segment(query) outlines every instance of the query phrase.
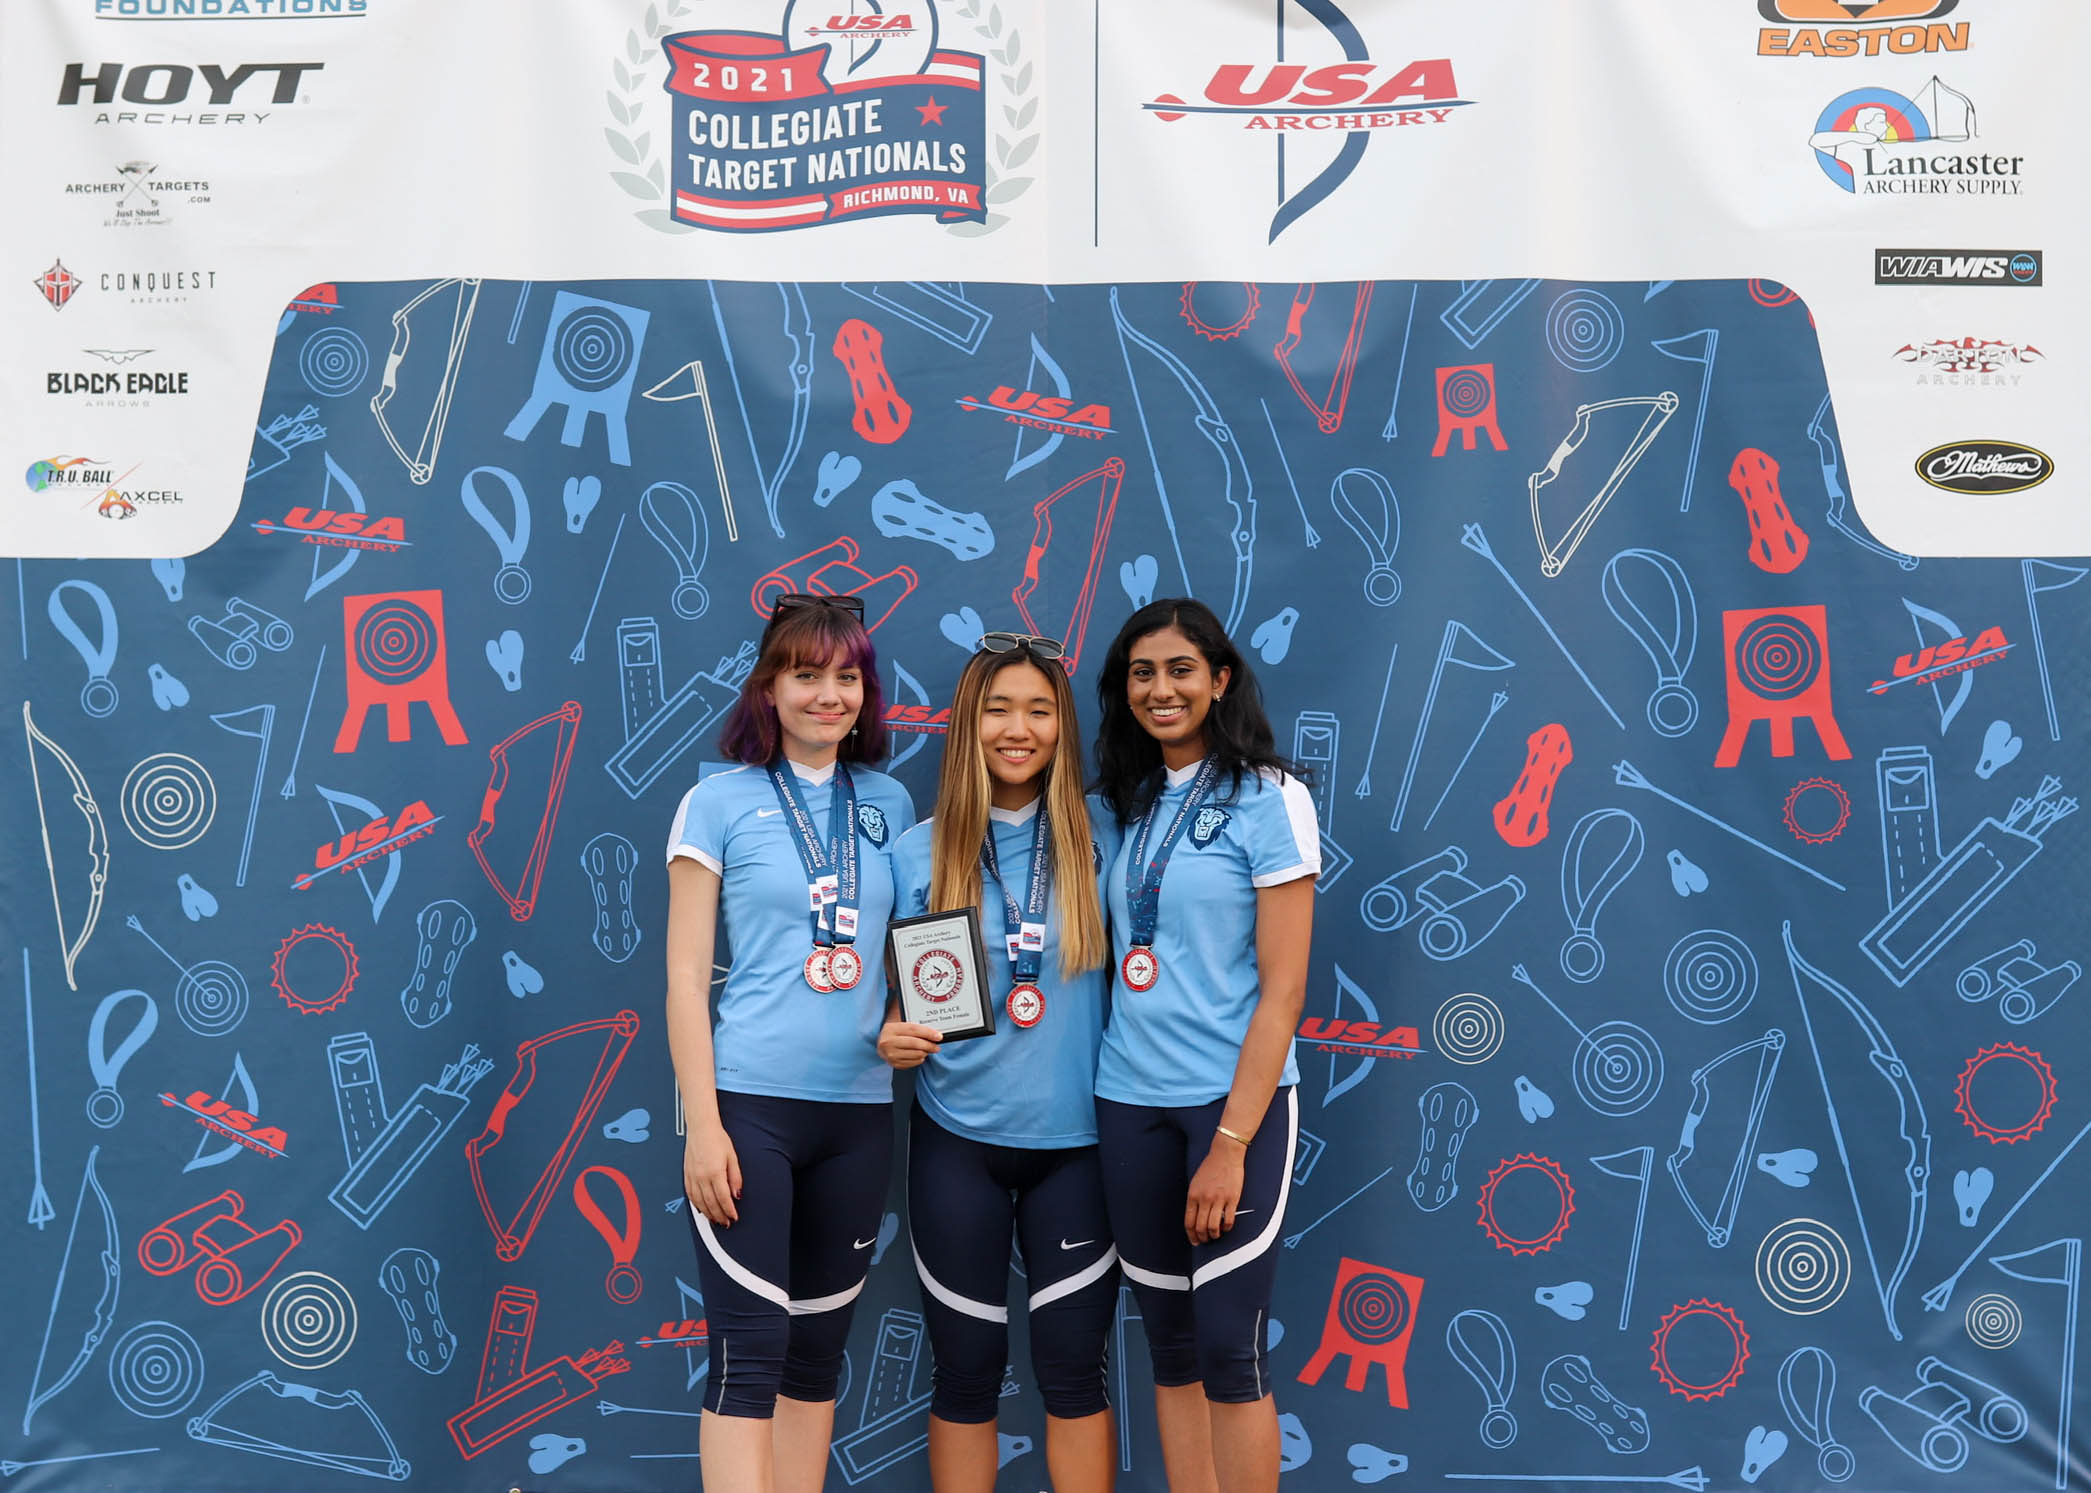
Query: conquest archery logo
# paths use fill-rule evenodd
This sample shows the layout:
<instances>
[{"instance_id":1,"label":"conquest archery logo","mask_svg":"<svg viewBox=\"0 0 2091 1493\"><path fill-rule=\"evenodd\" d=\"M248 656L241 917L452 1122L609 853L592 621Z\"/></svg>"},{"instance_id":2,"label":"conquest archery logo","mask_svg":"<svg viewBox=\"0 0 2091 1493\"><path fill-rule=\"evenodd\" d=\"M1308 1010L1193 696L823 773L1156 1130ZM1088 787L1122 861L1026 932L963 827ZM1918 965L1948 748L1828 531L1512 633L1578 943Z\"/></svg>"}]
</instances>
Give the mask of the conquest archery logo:
<instances>
[{"instance_id":1,"label":"conquest archery logo","mask_svg":"<svg viewBox=\"0 0 2091 1493\"><path fill-rule=\"evenodd\" d=\"M1966 144L1977 139L1977 116L1972 100L1933 77L1912 96L1881 88L1861 88L1838 95L1819 113L1808 143L1826 180L1853 195L1974 195L1996 197L2023 196L2022 155L1936 149L1939 145Z\"/></svg>"},{"instance_id":2,"label":"conquest archery logo","mask_svg":"<svg viewBox=\"0 0 2091 1493\"><path fill-rule=\"evenodd\" d=\"M1366 1056L1378 1058L1412 1058L1420 1054L1419 1030L1408 1026L1382 1026L1378 1022L1309 1017L1301 1022L1296 1034L1301 1039L1316 1043L1317 1050L1337 1055Z\"/></svg>"},{"instance_id":3,"label":"conquest archery logo","mask_svg":"<svg viewBox=\"0 0 2091 1493\"><path fill-rule=\"evenodd\" d=\"M216 270L174 266L148 266L101 272L99 279L99 290L123 296L132 306L184 304L199 296L216 291Z\"/></svg>"},{"instance_id":4,"label":"conquest archery logo","mask_svg":"<svg viewBox=\"0 0 2091 1493\"><path fill-rule=\"evenodd\" d=\"M107 228L130 228L164 226L171 221L170 208L176 204L207 204L212 201L210 181L163 172L157 163L135 159L115 167L113 177L67 182L61 191L67 200L93 202L100 212L100 226Z\"/></svg>"},{"instance_id":5,"label":"conquest archery logo","mask_svg":"<svg viewBox=\"0 0 2091 1493\"><path fill-rule=\"evenodd\" d=\"M1875 681L1868 687L1869 693L1879 695L1898 685L1930 683L2002 659L2012 647L2001 627L1993 626L1982 631L1971 640L1963 635L1898 656L1889 679Z\"/></svg>"},{"instance_id":6,"label":"conquest archery logo","mask_svg":"<svg viewBox=\"0 0 2091 1493\"><path fill-rule=\"evenodd\" d=\"M1855 3L1851 0L1758 0L1758 12L1765 22L1778 23L1759 29L1756 48L1759 56L1843 57L1966 51L1969 40L1969 23L1941 20L1956 9L1960 0L1873 0L1869 3Z\"/></svg>"},{"instance_id":7,"label":"conquest archery logo","mask_svg":"<svg viewBox=\"0 0 2091 1493\"><path fill-rule=\"evenodd\" d=\"M379 815L365 824L315 848L314 869L293 879L293 889L306 890L325 874L354 869L391 854L430 834L442 817L433 814L425 800L416 800L394 816Z\"/></svg>"},{"instance_id":8,"label":"conquest archery logo","mask_svg":"<svg viewBox=\"0 0 2091 1493\"><path fill-rule=\"evenodd\" d=\"M1969 249L1965 250L1879 249L1875 251L1875 285L2041 286L2044 276L2044 251L2036 250Z\"/></svg>"},{"instance_id":9,"label":"conquest archery logo","mask_svg":"<svg viewBox=\"0 0 2091 1493\"><path fill-rule=\"evenodd\" d=\"M1140 106L1155 119L1171 125L1195 117L1275 141L1279 202L1268 231L1271 240L1326 198L1352 174L1376 132L1446 124L1456 110L1475 102L1459 97L1450 58L1417 60L1391 67L1374 62L1356 25L1333 6L1312 12L1331 31L1346 60L1317 66L1274 59L1219 62L1194 98L1175 92L1159 92ZM1291 136L1342 139L1334 158L1287 196L1285 163L1286 139Z\"/></svg>"},{"instance_id":10,"label":"conquest archery logo","mask_svg":"<svg viewBox=\"0 0 2091 1493\"><path fill-rule=\"evenodd\" d=\"M972 394L957 398L958 407L971 411L1000 412L1006 423L1087 439L1098 439L1115 433L1109 405L1077 402L1073 397L1046 394L999 385L984 400Z\"/></svg>"},{"instance_id":11,"label":"conquest archery logo","mask_svg":"<svg viewBox=\"0 0 2091 1493\"><path fill-rule=\"evenodd\" d=\"M1916 461L1916 474L1930 486L1963 495L1996 495L2020 492L2040 485L2053 473L2053 461L2044 453L2022 443L1974 438L1938 446L1924 453Z\"/></svg>"},{"instance_id":12,"label":"conquest archery logo","mask_svg":"<svg viewBox=\"0 0 2091 1493\"><path fill-rule=\"evenodd\" d=\"M95 19L115 21L218 21L362 18L368 14L370 0L91 0Z\"/></svg>"},{"instance_id":13,"label":"conquest archery logo","mask_svg":"<svg viewBox=\"0 0 2091 1493\"><path fill-rule=\"evenodd\" d=\"M149 126L216 126L266 123L278 108L304 102L300 87L305 75L323 70L324 62L284 62L220 64L153 63L143 64L73 62L63 66L55 103L72 108L88 103L98 107L92 123ZM139 107L109 109L105 106L120 104Z\"/></svg>"},{"instance_id":14,"label":"conquest archery logo","mask_svg":"<svg viewBox=\"0 0 2091 1493\"><path fill-rule=\"evenodd\" d=\"M308 545L351 548L392 553L409 546L402 518L396 515L375 515L353 510L335 510L302 506L291 509L278 520L259 519L252 522L255 533L291 536Z\"/></svg>"},{"instance_id":15,"label":"conquest archery logo","mask_svg":"<svg viewBox=\"0 0 2091 1493\"><path fill-rule=\"evenodd\" d=\"M1904 344L1894 354L1895 359L1916 369L1913 381L1918 387L2018 387L2023 376L2018 370L2045 361L2045 354L2032 344L1999 339L1965 337Z\"/></svg>"},{"instance_id":16,"label":"conquest archery logo","mask_svg":"<svg viewBox=\"0 0 2091 1493\"><path fill-rule=\"evenodd\" d=\"M54 260L51 266L31 282L54 311L62 311L81 287L82 282L59 260Z\"/></svg>"}]
</instances>

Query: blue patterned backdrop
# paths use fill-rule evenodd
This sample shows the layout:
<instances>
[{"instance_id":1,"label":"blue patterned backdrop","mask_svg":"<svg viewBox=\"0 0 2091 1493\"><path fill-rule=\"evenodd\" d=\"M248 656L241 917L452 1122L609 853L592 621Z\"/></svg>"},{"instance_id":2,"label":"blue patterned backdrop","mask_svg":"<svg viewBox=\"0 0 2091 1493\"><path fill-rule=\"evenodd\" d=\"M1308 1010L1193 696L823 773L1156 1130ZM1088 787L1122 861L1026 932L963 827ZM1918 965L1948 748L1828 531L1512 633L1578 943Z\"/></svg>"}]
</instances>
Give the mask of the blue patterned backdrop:
<instances>
[{"instance_id":1,"label":"blue patterned backdrop","mask_svg":"<svg viewBox=\"0 0 2091 1493\"><path fill-rule=\"evenodd\" d=\"M21 1007L0 1029L17 1086L4 1248L18 1298L0 1382L18 1488L330 1487L357 1475L433 1488L687 1488L705 1360L661 1007L662 837L748 665L770 594L811 587L868 596L903 781L928 805L950 683L983 626L1066 635L1085 698L1105 642L1135 603L1188 591L1214 605L1258 664L1282 747L1311 768L1325 846L1302 1055L1304 1126L1272 1324L1289 1481L1891 1488L1945 1472L1983 1490L2067 1484L2080 1263L2082 915L2085 568L2058 561L1914 561L1857 523L1807 307L1767 282L1096 285L458 282L316 286L282 315L238 522L187 562L18 562L20 649L6 649L4 940ZM929 1366L895 1182L837 1420L836 1484L921 1488ZM1127 1295L1113 1352L1126 1488L1162 1488L1140 1323ZM1042 1422L1018 1328L1002 1414L1005 1487L1043 1487Z\"/></svg>"}]
</instances>

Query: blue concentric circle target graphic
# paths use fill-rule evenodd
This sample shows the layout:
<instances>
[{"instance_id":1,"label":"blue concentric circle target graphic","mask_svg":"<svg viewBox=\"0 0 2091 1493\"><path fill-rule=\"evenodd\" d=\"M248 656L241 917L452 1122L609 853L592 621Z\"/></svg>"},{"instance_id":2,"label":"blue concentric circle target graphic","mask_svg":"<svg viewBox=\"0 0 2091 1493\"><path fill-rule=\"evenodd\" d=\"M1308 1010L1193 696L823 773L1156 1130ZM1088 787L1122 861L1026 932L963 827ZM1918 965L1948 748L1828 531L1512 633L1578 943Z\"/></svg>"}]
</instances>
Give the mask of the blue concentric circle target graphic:
<instances>
[{"instance_id":1,"label":"blue concentric circle target graphic","mask_svg":"<svg viewBox=\"0 0 2091 1493\"><path fill-rule=\"evenodd\" d=\"M327 1367L347 1353L357 1335L358 1315L355 1299L341 1282L319 1271L302 1271L285 1278L272 1287L262 1306L261 1321L262 1338L271 1353L292 1368L306 1370Z\"/></svg>"},{"instance_id":2,"label":"blue concentric circle target graphic","mask_svg":"<svg viewBox=\"0 0 2091 1493\"><path fill-rule=\"evenodd\" d=\"M1766 700L1787 700L1801 695L1815 684L1822 668L1822 649L1812 629L1796 616L1775 614L1758 618L1747 625L1735 641L1733 656L1735 674L1755 695Z\"/></svg>"},{"instance_id":3,"label":"blue concentric circle target graphic","mask_svg":"<svg viewBox=\"0 0 2091 1493\"><path fill-rule=\"evenodd\" d=\"M1493 399L1492 383L1488 376L1473 368L1461 368L1447 375L1442 384L1441 396L1445 409L1455 417L1464 418L1477 417L1487 410Z\"/></svg>"},{"instance_id":4,"label":"blue concentric circle target graphic","mask_svg":"<svg viewBox=\"0 0 2091 1493\"><path fill-rule=\"evenodd\" d=\"M1338 1296L1337 1314L1340 1324L1353 1340L1362 1344L1383 1344L1398 1338L1409 1326L1410 1306L1406 1293L1400 1283L1386 1276L1360 1274L1345 1283Z\"/></svg>"},{"instance_id":5,"label":"blue concentric circle target graphic","mask_svg":"<svg viewBox=\"0 0 2091 1493\"><path fill-rule=\"evenodd\" d=\"M562 377L577 390L590 391L604 389L618 382L628 372L634 351L630 327L621 319L599 308L582 308L565 317L557 330L553 346L553 359Z\"/></svg>"},{"instance_id":6,"label":"blue concentric circle target graphic","mask_svg":"<svg viewBox=\"0 0 2091 1493\"><path fill-rule=\"evenodd\" d=\"M2019 1337L2023 1324L2022 1314L2016 1302L2002 1294L1986 1293L1971 1300L1965 1312L1964 1325L1970 1340L1980 1347L1992 1350L2008 1347Z\"/></svg>"},{"instance_id":7,"label":"blue concentric circle target graphic","mask_svg":"<svg viewBox=\"0 0 2091 1493\"><path fill-rule=\"evenodd\" d=\"M1624 346L1626 331L1625 319L1611 298L1592 290L1573 290L1560 295L1550 307L1544 327L1550 353L1565 367L1575 372L1595 372L1612 363Z\"/></svg>"},{"instance_id":8,"label":"blue concentric circle target graphic","mask_svg":"<svg viewBox=\"0 0 2091 1493\"><path fill-rule=\"evenodd\" d=\"M357 623L355 641L358 664L369 677L391 684L405 683L417 677L433 663L440 636L432 617L417 604L395 598L369 609Z\"/></svg>"},{"instance_id":9,"label":"blue concentric circle target graphic","mask_svg":"<svg viewBox=\"0 0 2091 1493\"><path fill-rule=\"evenodd\" d=\"M369 368L368 350L358 333L344 327L325 327L308 336L301 348L298 363L301 376L314 393L332 397L351 394L363 383Z\"/></svg>"},{"instance_id":10,"label":"blue concentric circle target graphic","mask_svg":"<svg viewBox=\"0 0 2091 1493\"><path fill-rule=\"evenodd\" d=\"M1758 985L1758 970L1752 951L1734 935L1718 929L1700 929L1679 939L1666 958L1663 977L1665 992L1673 1008L1688 1019L1706 1025L1722 1023L1740 1014L1752 1001Z\"/></svg>"},{"instance_id":11,"label":"blue concentric circle target graphic","mask_svg":"<svg viewBox=\"0 0 2091 1493\"><path fill-rule=\"evenodd\" d=\"M112 1348L107 1376L118 1403L145 1419L164 1419L179 1415L193 1402L204 1384L206 1368L203 1352L192 1335L180 1327L166 1321L145 1321L130 1328Z\"/></svg>"}]
</instances>

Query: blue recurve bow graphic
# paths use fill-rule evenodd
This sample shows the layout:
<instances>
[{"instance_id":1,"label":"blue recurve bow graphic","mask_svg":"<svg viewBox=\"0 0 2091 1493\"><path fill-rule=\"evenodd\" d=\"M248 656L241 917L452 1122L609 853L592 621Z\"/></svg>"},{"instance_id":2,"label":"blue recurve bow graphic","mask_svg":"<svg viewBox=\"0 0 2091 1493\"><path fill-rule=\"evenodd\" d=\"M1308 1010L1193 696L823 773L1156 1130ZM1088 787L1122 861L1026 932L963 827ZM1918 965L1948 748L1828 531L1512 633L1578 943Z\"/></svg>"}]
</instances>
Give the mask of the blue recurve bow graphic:
<instances>
[{"instance_id":1,"label":"blue recurve bow graphic","mask_svg":"<svg viewBox=\"0 0 2091 1493\"><path fill-rule=\"evenodd\" d=\"M1325 200L1353 173L1369 142L1369 130L1349 130L1335 159L1289 199L1285 191L1286 142L1282 132L1277 139L1277 194L1279 205L1271 221L1268 242L1273 242L1287 227ZM1337 41L1347 62L1369 62L1369 55L1360 31L1334 0L1277 0L1277 61L1284 61L1285 11L1288 3L1295 4L1321 24Z\"/></svg>"}]
</instances>

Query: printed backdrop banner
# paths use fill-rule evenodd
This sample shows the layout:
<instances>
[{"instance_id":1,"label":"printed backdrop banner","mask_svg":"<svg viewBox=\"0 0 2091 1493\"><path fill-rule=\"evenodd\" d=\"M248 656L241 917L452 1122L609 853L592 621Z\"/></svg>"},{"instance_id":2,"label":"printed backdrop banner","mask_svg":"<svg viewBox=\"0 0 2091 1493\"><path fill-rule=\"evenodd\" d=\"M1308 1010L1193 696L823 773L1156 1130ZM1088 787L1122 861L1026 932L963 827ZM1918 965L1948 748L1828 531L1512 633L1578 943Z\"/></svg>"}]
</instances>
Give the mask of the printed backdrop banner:
<instances>
[{"instance_id":1,"label":"printed backdrop banner","mask_svg":"<svg viewBox=\"0 0 2091 1493\"><path fill-rule=\"evenodd\" d=\"M1135 605L1193 594L1228 623L1313 794L1322 844L1293 1168L1269 1333L1287 1485L2048 1489L2084 1480L2076 1399L2086 1103L2084 755L2091 590L2066 528L1991 555L2074 479L2073 448L2035 430L2083 322L2018 201L1865 202L1868 180L2045 178L2030 214L2060 212L2062 161L2010 155L2004 43L2038 6L1740 4L1718 25L1611 5L1605 36L1673 42L1781 119L1805 92L1794 193L1870 215L1864 230L1765 230L1763 263L1737 264L1677 176L1617 208L1647 243L1534 236L1564 190L1613 190L1575 135L1618 129L1616 92L1538 128L1494 23L1454 7L1284 5L1226 7L1224 24L1134 44L1170 7L1105 6L1074 29L1017 4L604 4L547 39L489 22L469 69L547 149L441 156L506 193L493 221L418 191L439 152L357 150L432 127L428 21L379 0L52 0L7 13L8 122L37 119L57 164L4 160L80 247L54 272L45 218L6 233L36 333L11 342L4 439L20 456L1 762L0 938L18 1143L0 1159L0 1244L19 1302L0 1365L0 1476L34 1489L692 1488L707 1354L662 1013L663 838L786 590L864 596L900 779L929 806L955 674L984 628L1061 636L1088 726L1101 652ZM829 1478L864 1493L925 1487L929 1354L898 1176L854 1319ZM1447 243L1425 244L1400 198L1359 189L1403 150L1447 192L1513 163L1478 148L1517 119L1559 176L1506 265L1485 192ZM1124 1291L1109 1353L1122 1488L1164 1489L1141 1316ZM1001 1408L1001 1487L1045 1488L1044 1420L1017 1311ZM1931 287L1766 278L1853 251ZM605 243L528 200L586 170ZM108 191L52 196L98 150L127 162ZM1984 557L1951 557L1866 520L1883 507ZM241 237L272 170L282 237ZM1659 49L1624 61L1654 97L1675 82ZM372 170L399 184L386 214L355 215ZM322 120L339 156L283 154ZM410 76L358 95L382 54Z\"/></svg>"}]
</instances>

